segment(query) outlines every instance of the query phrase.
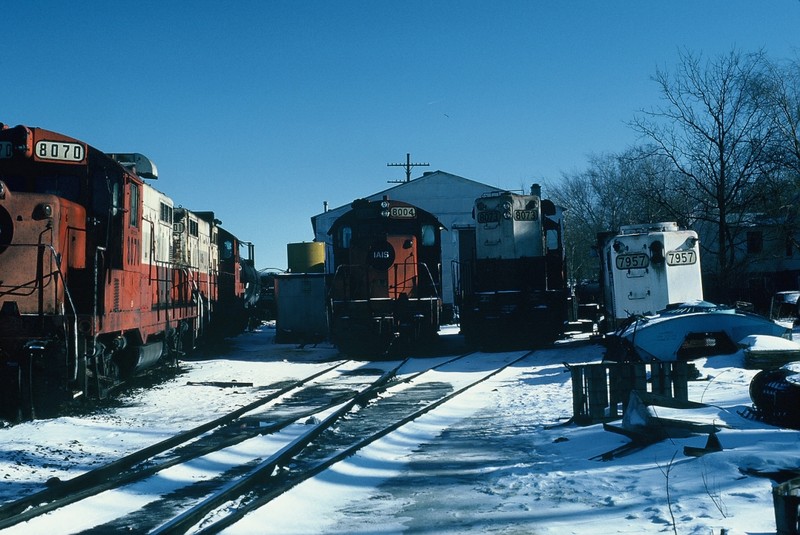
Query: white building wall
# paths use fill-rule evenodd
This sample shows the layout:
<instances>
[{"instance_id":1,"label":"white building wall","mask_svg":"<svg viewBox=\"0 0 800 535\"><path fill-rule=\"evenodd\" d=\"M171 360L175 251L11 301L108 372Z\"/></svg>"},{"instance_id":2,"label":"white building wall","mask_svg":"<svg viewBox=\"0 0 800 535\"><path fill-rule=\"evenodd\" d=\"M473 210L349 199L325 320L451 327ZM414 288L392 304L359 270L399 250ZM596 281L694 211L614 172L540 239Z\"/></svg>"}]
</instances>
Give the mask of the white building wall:
<instances>
[{"instance_id":1,"label":"white building wall","mask_svg":"<svg viewBox=\"0 0 800 535\"><path fill-rule=\"evenodd\" d=\"M495 187L441 171L426 173L421 177L374 194L364 197L370 200L379 200L385 195L390 199L404 201L419 207L435 215L446 228L442 233L442 298L444 303L452 305L454 301L454 285L452 263L458 260L458 228L475 228L475 223L472 217L472 211L475 199L488 192L503 191ZM350 209L350 203L311 217L315 232L315 241L326 242L326 272L331 272L332 241L328 231L335 220Z\"/></svg>"}]
</instances>

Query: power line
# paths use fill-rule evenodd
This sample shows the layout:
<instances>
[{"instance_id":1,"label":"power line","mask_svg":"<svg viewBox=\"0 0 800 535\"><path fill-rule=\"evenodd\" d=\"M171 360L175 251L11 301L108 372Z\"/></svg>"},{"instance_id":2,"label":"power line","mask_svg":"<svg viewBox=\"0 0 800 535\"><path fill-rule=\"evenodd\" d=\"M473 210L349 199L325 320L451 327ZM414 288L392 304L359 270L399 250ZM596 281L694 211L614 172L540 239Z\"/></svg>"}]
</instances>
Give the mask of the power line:
<instances>
[{"instance_id":1,"label":"power line","mask_svg":"<svg viewBox=\"0 0 800 535\"><path fill-rule=\"evenodd\" d=\"M422 166L429 166L429 163L411 163L410 154L411 153L407 153L406 163L387 163L387 166L394 166L405 167L406 171L406 178L405 182L410 182L411 178L411 171L413 167ZM403 183L403 180L389 180L388 183Z\"/></svg>"}]
</instances>

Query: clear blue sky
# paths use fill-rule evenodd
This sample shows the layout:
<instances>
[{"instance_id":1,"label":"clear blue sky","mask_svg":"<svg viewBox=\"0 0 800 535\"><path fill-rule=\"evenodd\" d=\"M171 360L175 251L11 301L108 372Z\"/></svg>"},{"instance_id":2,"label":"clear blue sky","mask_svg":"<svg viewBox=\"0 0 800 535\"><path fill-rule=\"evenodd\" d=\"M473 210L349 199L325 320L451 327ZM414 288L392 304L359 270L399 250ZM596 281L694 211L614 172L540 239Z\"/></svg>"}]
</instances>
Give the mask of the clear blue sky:
<instances>
[{"instance_id":1,"label":"clear blue sky","mask_svg":"<svg viewBox=\"0 0 800 535\"><path fill-rule=\"evenodd\" d=\"M746 53L762 49L776 61L796 55L800 44L800 0L416 1L345 0L313 1L78 1L4 1L0 11L0 122L42 127L77 137L106 152L142 152L158 165L161 179L153 185L189 209L214 210L228 230L256 244L257 267L286 267L286 243L313 240L310 218L321 211L325 200L334 208L391 186L386 181L404 178L404 169L385 165L404 161L406 153L431 166L415 168L414 177L427 170L442 170L511 190L585 168L588 155L623 151L638 140L627 124L638 110L658 104L659 92L651 78L657 67L673 69L682 47L710 58L735 48Z\"/></svg>"}]
</instances>

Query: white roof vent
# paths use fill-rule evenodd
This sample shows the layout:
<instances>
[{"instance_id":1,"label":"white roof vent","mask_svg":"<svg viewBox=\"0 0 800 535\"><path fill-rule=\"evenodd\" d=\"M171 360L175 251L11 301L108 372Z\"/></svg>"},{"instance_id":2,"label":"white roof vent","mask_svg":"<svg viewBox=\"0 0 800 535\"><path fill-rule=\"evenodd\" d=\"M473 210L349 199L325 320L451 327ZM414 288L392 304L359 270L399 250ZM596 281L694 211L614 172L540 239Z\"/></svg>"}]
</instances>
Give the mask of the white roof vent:
<instances>
[{"instance_id":1,"label":"white roof vent","mask_svg":"<svg viewBox=\"0 0 800 535\"><path fill-rule=\"evenodd\" d=\"M140 177L148 179L158 179L158 174L156 165L147 157L139 153L116 153L107 155L121 165L134 171Z\"/></svg>"}]
</instances>

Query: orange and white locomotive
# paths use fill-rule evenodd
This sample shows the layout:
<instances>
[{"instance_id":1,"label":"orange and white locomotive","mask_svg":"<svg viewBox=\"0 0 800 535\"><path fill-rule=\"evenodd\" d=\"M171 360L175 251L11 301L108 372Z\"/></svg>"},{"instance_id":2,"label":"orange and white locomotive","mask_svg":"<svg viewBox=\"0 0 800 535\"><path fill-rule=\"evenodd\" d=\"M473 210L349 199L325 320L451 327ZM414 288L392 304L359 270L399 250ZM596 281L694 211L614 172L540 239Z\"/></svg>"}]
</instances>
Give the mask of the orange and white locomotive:
<instances>
[{"instance_id":1,"label":"orange and white locomotive","mask_svg":"<svg viewBox=\"0 0 800 535\"><path fill-rule=\"evenodd\" d=\"M345 353L356 356L380 356L399 351L415 350L435 340L439 329L442 304L441 289L441 224L433 214L407 203L384 198L376 201L361 199L352 202L351 210L335 220L329 232L333 238L334 272L330 288L331 333L334 343Z\"/></svg>"},{"instance_id":2,"label":"orange and white locomotive","mask_svg":"<svg viewBox=\"0 0 800 535\"><path fill-rule=\"evenodd\" d=\"M258 294L252 255L252 245L247 259L239 257L240 242L229 234L231 263L222 263L219 238L223 231L211 213L193 213L175 206L171 199L143 181L157 178L156 166L141 154L105 154L82 141L51 131L23 126L10 128L0 123L0 387L3 417L15 419L47 414L68 399L81 396L101 397L126 378L169 357L176 358L215 325L216 315L239 324ZM217 308L224 300L235 304L226 311ZM220 294L223 280L230 295Z\"/></svg>"}]
</instances>

